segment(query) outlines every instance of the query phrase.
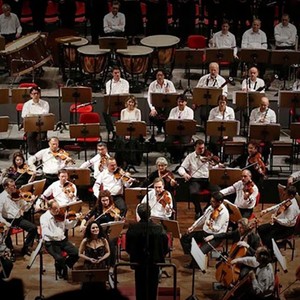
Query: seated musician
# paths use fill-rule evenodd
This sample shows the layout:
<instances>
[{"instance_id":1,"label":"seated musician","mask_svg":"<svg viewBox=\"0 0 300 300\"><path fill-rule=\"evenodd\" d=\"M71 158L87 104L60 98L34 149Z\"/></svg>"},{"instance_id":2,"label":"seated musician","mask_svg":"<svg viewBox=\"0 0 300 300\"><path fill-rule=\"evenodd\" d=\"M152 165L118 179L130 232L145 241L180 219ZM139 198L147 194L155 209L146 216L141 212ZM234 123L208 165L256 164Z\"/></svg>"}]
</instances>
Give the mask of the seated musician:
<instances>
[{"instance_id":1,"label":"seated musician","mask_svg":"<svg viewBox=\"0 0 300 300\"><path fill-rule=\"evenodd\" d=\"M211 109L209 113L208 120L222 121L223 120L235 120L235 113L232 107L227 106L227 97L221 94L218 98L218 106L215 107ZM211 152L217 155L219 151L217 142L220 141L220 137L210 137L209 144L209 148ZM228 138L230 137L223 136L221 142L232 140Z\"/></svg>"},{"instance_id":2,"label":"seated musician","mask_svg":"<svg viewBox=\"0 0 300 300\"><path fill-rule=\"evenodd\" d=\"M109 95L121 94L125 94L129 93L129 82L121 77L121 71L119 66L113 66L112 71L112 79L106 82L105 87L106 85L106 94Z\"/></svg>"},{"instance_id":3,"label":"seated musician","mask_svg":"<svg viewBox=\"0 0 300 300\"><path fill-rule=\"evenodd\" d=\"M122 121L141 121L141 110L137 108L138 104L137 100L134 95L129 95L127 99L125 101L125 108L121 110L120 119Z\"/></svg>"},{"instance_id":4,"label":"seated musician","mask_svg":"<svg viewBox=\"0 0 300 300\"><path fill-rule=\"evenodd\" d=\"M108 153L108 151L106 143L102 142L101 142L97 144L97 151L98 153L93 157L80 165L80 168L88 168L92 167L93 169L93 175L94 179L97 179L98 175L105 169L107 168L107 161L110 156Z\"/></svg>"},{"instance_id":5,"label":"seated musician","mask_svg":"<svg viewBox=\"0 0 300 300\"><path fill-rule=\"evenodd\" d=\"M207 236L204 240L208 242L214 239L219 239L223 240L224 239L229 240L227 239L232 239L232 244L230 252L229 250L229 255L233 252L235 248L240 249L244 248L244 252L243 256L254 256L256 250L261 244L261 240L259 235L253 229L254 225L250 224L247 218L242 218L237 221L237 229L227 232L214 234ZM246 267L241 267L240 278L241 278L250 270ZM234 259L236 256L231 257Z\"/></svg>"},{"instance_id":6,"label":"seated musician","mask_svg":"<svg viewBox=\"0 0 300 300\"><path fill-rule=\"evenodd\" d=\"M184 155L185 149L180 145L190 143L192 139L192 135L167 135L166 139L167 149L169 153L170 151L172 162L177 162L181 161ZM177 106L171 109L170 113L167 120L194 120L194 112L191 108L187 106L187 99L186 95L182 94L177 97Z\"/></svg>"},{"instance_id":7,"label":"seated musician","mask_svg":"<svg viewBox=\"0 0 300 300\"><path fill-rule=\"evenodd\" d=\"M120 12L119 13L120 6L120 2L114 0L112 4L111 11L111 12L105 15L103 21L103 28L105 35L112 36L124 36L125 34L125 27L126 19L124 14Z\"/></svg>"},{"instance_id":8,"label":"seated musician","mask_svg":"<svg viewBox=\"0 0 300 300\"><path fill-rule=\"evenodd\" d=\"M115 205L119 209L122 216L126 215L127 208L123 197L124 187L130 187L135 180L135 179L130 177L127 173L117 166L117 163L114 157L108 158L107 169L103 170L98 176L96 181L93 186L93 192L95 197L97 198L99 197L100 189L107 190L110 192L114 200Z\"/></svg>"},{"instance_id":9,"label":"seated musician","mask_svg":"<svg viewBox=\"0 0 300 300\"><path fill-rule=\"evenodd\" d=\"M258 187L260 191L262 188L262 184L265 176L267 172L265 165L262 159L261 154L259 151L259 146L256 142L252 141L251 140L248 144L247 148L247 152L246 152L239 156L229 164L229 167L232 168L238 167L242 169L246 168L251 171L253 183L254 181Z\"/></svg>"},{"instance_id":10,"label":"seated musician","mask_svg":"<svg viewBox=\"0 0 300 300\"><path fill-rule=\"evenodd\" d=\"M252 173L248 170L243 170L241 177L242 179L234 183L233 185L223 189L220 192L225 196L236 193L234 204L240 209L241 214L244 218L248 218L252 215L259 193L258 188L252 180Z\"/></svg>"},{"instance_id":11,"label":"seated musician","mask_svg":"<svg viewBox=\"0 0 300 300\"><path fill-rule=\"evenodd\" d=\"M67 166L67 164L73 162L73 158L69 157L68 153L63 150L59 148L59 139L56 137L51 137L48 143L49 147L41 150L29 157L28 162L29 168L34 171L36 170L35 162L41 162L43 172L43 176L46 180L45 187L44 185L44 190L54 182L58 180L58 171L63 168Z\"/></svg>"},{"instance_id":12,"label":"seated musician","mask_svg":"<svg viewBox=\"0 0 300 300\"><path fill-rule=\"evenodd\" d=\"M65 212L62 213L58 202L54 198L48 202L48 209L45 213L40 216L40 223L42 236L44 240L46 249L49 254L55 259L55 265L58 277L67 280L68 276L68 268L72 269L74 264L79 260L78 252L78 248L71 243L67 238L65 234L66 230L70 229L75 227L78 221L77 219L69 219ZM67 253L67 257L62 256L62 251L65 251Z\"/></svg>"},{"instance_id":13,"label":"seated musician","mask_svg":"<svg viewBox=\"0 0 300 300\"><path fill-rule=\"evenodd\" d=\"M164 179L158 177L154 179L153 184L153 189L149 189L151 190L143 197L141 203L148 203L150 207L150 211L151 217L165 218L169 218L172 216L173 212L173 201L172 196L164 187ZM141 204L138 204L137 208L138 210L138 206Z\"/></svg>"},{"instance_id":14,"label":"seated musician","mask_svg":"<svg viewBox=\"0 0 300 300\"><path fill-rule=\"evenodd\" d=\"M47 207L47 204L49 200L54 198L58 202L60 206L65 206L73 203L77 201L77 188L75 184L69 181L68 180L68 173L66 169L61 169L58 173L58 180L54 182L45 190L41 196L41 200L40 198L36 203L35 209L38 210L44 207Z\"/></svg>"},{"instance_id":15,"label":"seated musician","mask_svg":"<svg viewBox=\"0 0 300 300\"><path fill-rule=\"evenodd\" d=\"M187 232L182 236L180 240L183 250L185 254L190 254L192 237L198 243L203 243L200 247L201 251L206 254L212 250L212 247L205 241L205 237L209 236L213 234L222 233L226 233L229 221L229 213L223 202L224 196L219 192L213 192L211 196L210 205L205 211L203 215L194 222L192 226L188 228ZM213 239L210 244L214 247L217 247L221 242L221 240ZM198 231L202 225L203 225L203 229L200 231ZM191 267L191 264L186 267Z\"/></svg>"},{"instance_id":16,"label":"seated musician","mask_svg":"<svg viewBox=\"0 0 300 300\"><path fill-rule=\"evenodd\" d=\"M164 126L164 122L167 118L169 112L164 109L157 109L153 106L151 98L151 94L154 93L175 93L176 91L175 87L172 81L165 79L165 71L162 69L157 69L156 74L155 73L156 80L150 83L149 87L148 88L148 95L147 99L150 110L149 120L155 125L156 125L158 129L157 134L161 134Z\"/></svg>"},{"instance_id":17,"label":"seated musician","mask_svg":"<svg viewBox=\"0 0 300 300\"><path fill-rule=\"evenodd\" d=\"M208 179L209 173L209 169L218 164L220 160L217 156L213 156L211 152L206 149L204 140L198 139L195 143L195 151L187 155L183 162L178 170L179 175L185 179L185 181L189 182L189 187L190 199L193 203L195 207L195 219L197 219L202 215L202 211L199 199L199 194L202 190L211 188L210 187Z\"/></svg>"},{"instance_id":18,"label":"seated musician","mask_svg":"<svg viewBox=\"0 0 300 300\"><path fill-rule=\"evenodd\" d=\"M250 271L248 276L244 278L246 281L244 286L240 286L240 289L235 291L234 298L249 300L252 299L259 299L270 300L275 299L273 295L275 285L275 281L274 270L271 261L271 255L267 248L263 247L259 247L256 251L254 256L249 256L233 259L230 264L243 264L255 269ZM247 285L248 277L250 280L250 289L249 284ZM226 292L230 294L230 291Z\"/></svg>"},{"instance_id":19,"label":"seated musician","mask_svg":"<svg viewBox=\"0 0 300 300\"><path fill-rule=\"evenodd\" d=\"M258 68L253 66L249 69L248 74L249 77L244 79L242 82L242 91L252 92L259 91L260 93L264 93L265 89L265 84L264 80L258 77L259 75L259 73Z\"/></svg>"},{"instance_id":20,"label":"seated musician","mask_svg":"<svg viewBox=\"0 0 300 300\"><path fill-rule=\"evenodd\" d=\"M276 205L270 207L261 211L261 216L269 212L273 212L269 223L258 226L258 232L261 238L263 243L268 249L272 250L272 238L276 241L280 239L283 239L291 235L294 231L295 226L297 218L300 212L298 204L295 198L297 191L296 186L288 186L287 191L288 199Z\"/></svg>"},{"instance_id":21,"label":"seated musician","mask_svg":"<svg viewBox=\"0 0 300 300\"><path fill-rule=\"evenodd\" d=\"M40 99L41 91L42 90L38 87L33 87L30 89L30 93L31 99L24 103L22 110L21 116L23 119L31 115L37 115L48 114L49 112L49 104L47 101ZM38 147L38 141L45 140L47 137L47 132L43 131L44 132L30 132L26 133L27 137L28 151L30 155L34 155L39 150Z\"/></svg>"}]
</instances>

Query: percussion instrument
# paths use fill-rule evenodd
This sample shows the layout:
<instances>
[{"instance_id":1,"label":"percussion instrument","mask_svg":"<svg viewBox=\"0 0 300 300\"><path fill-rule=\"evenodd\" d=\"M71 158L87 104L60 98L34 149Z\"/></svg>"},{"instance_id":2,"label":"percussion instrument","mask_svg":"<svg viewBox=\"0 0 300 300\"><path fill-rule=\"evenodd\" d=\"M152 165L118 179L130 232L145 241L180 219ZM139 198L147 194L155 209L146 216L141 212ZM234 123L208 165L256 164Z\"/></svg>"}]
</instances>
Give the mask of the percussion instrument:
<instances>
[{"instance_id":1,"label":"percussion instrument","mask_svg":"<svg viewBox=\"0 0 300 300\"><path fill-rule=\"evenodd\" d=\"M104 69L106 63L107 57L108 52L109 54L109 49L100 49L98 45L87 45L85 46L79 47L77 50L79 54L80 62L82 70L87 73L94 75L102 72Z\"/></svg>"},{"instance_id":2,"label":"percussion instrument","mask_svg":"<svg viewBox=\"0 0 300 300\"><path fill-rule=\"evenodd\" d=\"M142 45L150 47L154 49L154 55L152 63L152 67L165 67L168 65L172 65L174 61L175 57L175 48L177 44L178 44L180 40L178 37L170 35L153 35L144 38L140 41Z\"/></svg>"},{"instance_id":3,"label":"percussion instrument","mask_svg":"<svg viewBox=\"0 0 300 300\"><path fill-rule=\"evenodd\" d=\"M70 40L70 42L68 42L62 43L63 51L64 63L68 65L71 65L76 66L78 62L77 50L78 48L86 45L89 43L87 39L86 38L78 37L74 37L74 41Z\"/></svg>"},{"instance_id":4,"label":"percussion instrument","mask_svg":"<svg viewBox=\"0 0 300 300\"><path fill-rule=\"evenodd\" d=\"M117 54L119 55L124 71L132 76L135 75L144 74L147 72L148 68L149 60L150 56L153 51L153 49L145 46L127 46L129 47L125 50L117 50Z\"/></svg>"},{"instance_id":5,"label":"percussion instrument","mask_svg":"<svg viewBox=\"0 0 300 300\"><path fill-rule=\"evenodd\" d=\"M39 33L30 33L6 45L5 50L0 52L2 56L6 58L7 64L10 68L12 76L20 76L24 74L28 73L39 67L40 67L53 58L47 48L43 36Z\"/></svg>"}]
</instances>

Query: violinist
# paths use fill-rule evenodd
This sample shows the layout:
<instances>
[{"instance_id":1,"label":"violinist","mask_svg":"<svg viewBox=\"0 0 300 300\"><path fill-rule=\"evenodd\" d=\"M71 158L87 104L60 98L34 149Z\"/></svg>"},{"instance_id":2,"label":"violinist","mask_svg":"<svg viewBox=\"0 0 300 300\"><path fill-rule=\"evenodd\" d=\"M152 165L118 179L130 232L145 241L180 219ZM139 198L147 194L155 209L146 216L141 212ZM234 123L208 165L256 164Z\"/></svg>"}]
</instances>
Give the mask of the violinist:
<instances>
[{"instance_id":1,"label":"violinist","mask_svg":"<svg viewBox=\"0 0 300 300\"><path fill-rule=\"evenodd\" d=\"M98 176L96 181L93 186L93 192L95 197L98 198L100 192L100 188L104 190L109 190L114 200L115 205L119 209L122 216L125 216L127 208L123 197L124 187L130 187L135 180L130 177L123 178L118 171L117 163L114 157L109 157L108 162L107 169L103 170ZM127 178L129 180L123 180Z\"/></svg>"},{"instance_id":2,"label":"violinist","mask_svg":"<svg viewBox=\"0 0 300 300\"><path fill-rule=\"evenodd\" d=\"M38 87L33 87L30 89L30 93L31 99L24 103L21 115L23 119L31 115L39 115L48 114L49 112L49 104L47 101L40 99L41 91L42 90ZM47 138L47 133L48 132L45 131L41 132L30 132L26 133L27 137L27 139L28 151L30 155L34 155L39 150L38 147L38 141L39 139L44 140Z\"/></svg>"},{"instance_id":3,"label":"violinist","mask_svg":"<svg viewBox=\"0 0 300 300\"><path fill-rule=\"evenodd\" d=\"M25 230L27 233L21 253L23 256L31 254L30 247L32 247L34 240L37 235L37 229L36 225L31 222L23 217L23 213L29 210L32 206L33 201L35 200L35 196L32 196L31 200L27 201L23 199L18 191L17 191L15 183L13 179L6 178L3 183L4 191L0 195L0 221L9 227L13 226L17 226ZM12 241L9 232L5 241L6 245L10 250L13 258L15 257Z\"/></svg>"},{"instance_id":4,"label":"violinist","mask_svg":"<svg viewBox=\"0 0 300 300\"><path fill-rule=\"evenodd\" d=\"M111 193L107 190L101 190L98 198L94 207L87 213L85 217L82 221L80 227L80 231L85 232L88 224L92 222L96 222L99 226L105 223L119 221L123 219L123 215L121 215L120 211L115 205ZM117 245L117 238L113 238L113 239L108 236L108 240L110 247L110 254L109 263L110 271L112 271L116 262L116 257L117 257L116 253Z\"/></svg>"},{"instance_id":5,"label":"violinist","mask_svg":"<svg viewBox=\"0 0 300 300\"><path fill-rule=\"evenodd\" d=\"M67 229L71 229L75 227L77 223L77 219L73 220L66 218L62 221L56 218L61 212L59 204L55 199L51 199L48 204L48 210L43 214L40 217L41 234L45 242L45 246L47 251L55 260L55 265L58 277L66 280L68 276L68 271L67 267L72 268L79 258L78 253L78 248L72 244L66 237L65 233ZM63 250L67 253L67 257L61 255Z\"/></svg>"},{"instance_id":6,"label":"violinist","mask_svg":"<svg viewBox=\"0 0 300 300\"><path fill-rule=\"evenodd\" d=\"M223 189L220 192L225 196L236 193L234 204L240 209L241 215L245 218L249 218L252 214L254 208L256 204L257 197L259 196L259 192L257 187L252 180L252 173L248 170L242 170L241 180L233 183L233 185Z\"/></svg>"},{"instance_id":7,"label":"violinist","mask_svg":"<svg viewBox=\"0 0 300 300\"><path fill-rule=\"evenodd\" d=\"M272 124L276 123L276 115L274 111L269 106L269 100L266 96L261 98L260 106L257 108L255 108L251 111L250 116L250 125L255 124ZM259 143L264 144L262 148L262 153L263 159L265 164L267 164L269 158L271 143L266 141L262 141Z\"/></svg>"},{"instance_id":8,"label":"violinist","mask_svg":"<svg viewBox=\"0 0 300 300\"><path fill-rule=\"evenodd\" d=\"M151 211L151 217L168 218L172 217L173 209L173 201L172 196L164 187L164 179L158 177L154 179L153 184L153 189L149 189L151 190L143 197L141 203L147 203L147 200L148 201Z\"/></svg>"},{"instance_id":9,"label":"violinist","mask_svg":"<svg viewBox=\"0 0 300 300\"><path fill-rule=\"evenodd\" d=\"M297 191L296 186L288 186L287 191L288 199L278 204L266 209L261 211L261 216L269 212L273 212L269 223L258 226L258 233L260 234L263 244L270 249L272 249L272 238L276 241L280 239L283 239L291 235L294 231L295 226L297 218L300 212L298 204L295 198Z\"/></svg>"},{"instance_id":10,"label":"violinist","mask_svg":"<svg viewBox=\"0 0 300 300\"><path fill-rule=\"evenodd\" d=\"M229 164L229 168L234 168L239 167L243 169L247 169L251 171L252 177L253 182L258 186L259 190L261 190L265 176L267 175L267 170L265 164L262 159L261 153L259 151L259 147L258 143L254 141L250 141L247 146L247 152L246 152L239 156Z\"/></svg>"},{"instance_id":11,"label":"violinist","mask_svg":"<svg viewBox=\"0 0 300 300\"><path fill-rule=\"evenodd\" d=\"M60 206L65 206L76 201L77 201L77 188L75 184L69 181L68 180L68 173L66 169L60 169L58 172L58 180L54 182L45 190L41 196L41 200L46 201L46 202L50 199L55 198L57 202L58 202ZM37 201L36 205L36 209L40 208L41 201Z\"/></svg>"},{"instance_id":12,"label":"violinist","mask_svg":"<svg viewBox=\"0 0 300 300\"><path fill-rule=\"evenodd\" d=\"M204 238L213 234L224 233L227 231L229 220L229 213L227 209L223 203L224 196L219 192L213 192L211 196L210 203L211 205L207 208L202 216L198 218L181 238L180 240L183 250L185 254L190 254L192 238L194 238L197 243L202 243L202 246L200 248L203 253L206 254L212 250L212 248L207 242L205 242ZM214 239L210 242L213 247L217 247L221 242L222 240ZM184 267L190 268L192 267L192 263L189 264ZM199 229L203 226L202 230Z\"/></svg>"},{"instance_id":13,"label":"violinist","mask_svg":"<svg viewBox=\"0 0 300 300\"><path fill-rule=\"evenodd\" d=\"M10 178L14 180L17 188L20 188L21 186L33 181L34 181L36 173L30 169L28 165L26 164L24 156L21 152L14 152L12 160L12 164L9 168L4 171L4 177Z\"/></svg>"},{"instance_id":14,"label":"violinist","mask_svg":"<svg viewBox=\"0 0 300 300\"><path fill-rule=\"evenodd\" d=\"M62 156L58 155L60 150L59 145L59 139L56 137L51 137L48 143L49 147L41 150L29 157L28 162L29 168L34 171L36 171L37 166L34 164L41 161L43 173L43 177L47 180L44 187L44 190L54 182L58 180L58 171L68 165L68 163L72 161L71 157L64 155Z\"/></svg>"},{"instance_id":15,"label":"violinist","mask_svg":"<svg viewBox=\"0 0 300 300\"><path fill-rule=\"evenodd\" d=\"M211 187L208 180L209 172L210 168L217 167L219 159L217 156L213 156L211 152L206 149L205 143L202 139L198 139L195 143L194 147L195 151L187 155L178 170L179 175L182 176L189 185L190 200L194 203L195 209L195 219L197 219L202 215L202 211L199 199L199 192L204 189L210 189Z\"/></svg>"}]
</instances>

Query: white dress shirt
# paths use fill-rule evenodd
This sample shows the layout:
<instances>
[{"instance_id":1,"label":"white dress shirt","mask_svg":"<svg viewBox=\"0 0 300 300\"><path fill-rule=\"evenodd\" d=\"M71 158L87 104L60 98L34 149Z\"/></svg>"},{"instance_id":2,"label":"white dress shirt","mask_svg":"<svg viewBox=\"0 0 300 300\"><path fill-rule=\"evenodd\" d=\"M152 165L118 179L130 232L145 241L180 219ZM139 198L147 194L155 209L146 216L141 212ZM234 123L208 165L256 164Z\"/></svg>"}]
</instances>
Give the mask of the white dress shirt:
<instances>
[{"instance_id":1,"label":"white dress shirt","mask_svg":"<svg viewBox=\"0 0 300 300\"><path fill-rule=\"evenodd\" d=\"M299 79L297 80L293 83L292 90L295 91L300 91L300 80Z\"/></svg>"},{"instance_id":2,"label":"white dress shirt","mask_svg":"<svg viewBox=\"0 0 300 300\"><path fill-rule=\"evenodd\" d=\"M241 48L258 49L266 49L268 48L267 39L266 33L259 29L258 32L254 32L252 28L246 30L243 35L242 38Z\"/></svg>"},{"instance_id":3,"label":"white dress shirt","mask_svg":"<svg viewBox=\"0 0 300 300\"><path fill-rule=\"evenodd\" d=\"M141 121L141 110L137 108L132 109L134 110L130 110L126 108L124 109L122 109L120 117L121 122L122 121Z\"/></svg>"},{"instance_id":4,"label":"white dress shirt","mask_svg":"<svg viewBox=\"0 0 300 300\"><path fill-rule=\"evenodd\" d=\"M293 24L289 23L285 27L281 22L274 27L274 31L275 45L279 47L283 47L288 46L288 47L296 45L295 44L297 32L297 30L296 28Z\"/></svg>"},{"instance_id":5,"label":"white dress shirt","mask_svg":"<svg viewBox=\"0 0 300 300\"><path fill-rule=\"evenodd\" d=\"M150 110L155 108L152 104L151 93L176 93L176 90L174 85L172 81L165 79L162 85L159 84L156 80L150 83L149 87L148 88L148 95L147 99Z\"/></svg>"},{"instance_id":6,"label":"white dress shirt","mask_svg":"<svg viewBox=\"0 0 300 300\"><path fill-rule=\"evenodd\" d=\"M244 199L244 190L243 192L244 186L242 180L235 182L233 185L223 189L220 192L225 196L236 193L236 196L234 204L239 208L244 209L251 209L255 207L257 198L259 193L257 186L254 183L253 189L253 193L249 195L248 199Z\"/></svg>"},{"instance_id":7,"label":"white dress shirt","mask_svg":"<svg viewBox=\"0 0 300 300\"><path fill-rule=\"evenodd\" d=\"M126 21L125 16L123 13L119 12L115 15L111 12L104 16L103 23L103 28L105 33L111 33L120 32L124 32L125 30Z\"/></svg>"},{"instance_id":8,"label":"white dress shirt","mask_svg":"<svg viewBox=\"0 0 300 300\"><path fill-rule=\"evenodd\" d=\"M256 78L256 81L252 81L249 77L248 79L244 79L242 82L242 90L252 91L256 91L260 88L264 88L259 92L264 93L265 89L265 84L264 80L260 78Z\"/></svg>"},{"instance_id":9,"label":"white dress shirt","mask_svg":"<svg viewBox=\"0 0 300 300\"><path fill-rule=\"evenodd\" d=\"M196 87L208 87L221 88L222 86L222 95L228 96L228 86L227 86L225 78L219 75L216 76L216 78L211 77L211 75L209 74L205 74L207 75L202 76L199 80Z\"/></svg>"},{"instance_id":10,"label":"white dress shirt","mask_svg":"<svg viewBox=\"0 0 300 300\"><path fill-rule=\"evenodd\" d=\"M219 107L220 106L213 107L210 111L209 115L208 120L235 120L235 115L234 111L231 107L227 106L224 112L220 112Z\"/></svg>"},{"instance_id":11,"label":"white dress shirt","mask_svg":"<svg viewBox=\"0 0 300 300\"><path fill-rule=\"evenodd\" d=\"M49 104L48 102L41 99L36 103L31 99L24 103L21 116L24 118L29 115L34 115L45 114L49 113Z\"/></svg>"},{"instance_id":12,"label":"white dress shirt","mask_svg":"<svg viewBox=\"0 0 300 300\"><path fill-rule=\"evenodd\" d=\"M169 114L168 120L169 119L185 120L183 119L193 120L194 118L194 110L187 106L184 107L184 110L180 110L178 106L173 108L172 108Z\"/></svg>"},{"instance_id":13,"label":"white dress shirt","mask_svg":"<svg viewBox=\"0 0 300 300\"><path fill-rule=\"evenodd\" d=\"M11 12L9 16L5 16L5 14L4 13L0 15L0 34L17 34L15 33L21 34L22 32L22 28L20 24L20 22L16 14L15 14Z\"/></svg>"},{"instance_id":14,"label":"white dress shirt","mask_svg":"<svg viewBox=\"0 0 300 300\"><path fill-rule=\"evenodd\" d=\"M98 176L104 169L108 168L107 167L107 164L102 165L100 169L99 167L100 167L99 165L101 161L102 158L100 154L99 153L94 156L94 157L87 161L81 164L80 168L88 168L92 166L93 168L93 176L96 180ZM107 152L105 156L106 161L110 156ZM100 170L101 168L102 170L102 171Z\"/></svg>"},{"instance_id":15,"label":"white dress shirt","mask_svg":"<svg viewBox=\"0 0 300 300\"><path fill-rule=\"evenodd\" d=\"M250 114L250 124L254 124L263 123L265 124L276 123L276 115L274 111L270 108L268 107L266 110L266 111L261 112L259 107L253 109Z\"/></svg>"},{"instance_id":16,"label":"white dress shirt","mask_svg":"<svg viewBox=\"0 0 300 300\"><path fill-rule=\"evenodd\" d=\"M106 93L107 95L124 94L128 94L129 92L129 82L126 80L122 78L121 77L119 81L114 81L116 80L112 79L106 82Z\"/></svg>"},{"instance_id":17,"label":"white dress shirt","mask_svg":"<svg viewBox=\"0 0 300 300\"><path fill-rule=\"evenodd\" d=\"M234 55L237 55L236 39L234 35L230 32L228 32L225 34L222 33L222 31L217 31L213 36L212 41L213 47L211 48L229 48L233 49L234 53Z\"/></svg>"}]
</instances>

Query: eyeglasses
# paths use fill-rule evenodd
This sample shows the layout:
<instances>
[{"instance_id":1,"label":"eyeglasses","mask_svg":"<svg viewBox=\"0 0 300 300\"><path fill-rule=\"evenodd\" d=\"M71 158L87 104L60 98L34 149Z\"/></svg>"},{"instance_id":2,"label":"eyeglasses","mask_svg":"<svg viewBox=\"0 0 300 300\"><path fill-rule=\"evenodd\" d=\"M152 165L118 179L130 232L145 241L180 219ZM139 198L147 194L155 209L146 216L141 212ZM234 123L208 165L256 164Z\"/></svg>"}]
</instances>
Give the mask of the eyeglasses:
<instances>
[{"instance_id":1,"label":"eyeglasses","mask_svg":"<svg viewBox=\"0 0 300 300\"><path fill-rule=\"evenodd\" d=\"M40 94L37 92L33 92L30 94L35 95Z\"/></svg>"}]
</instances>

